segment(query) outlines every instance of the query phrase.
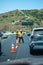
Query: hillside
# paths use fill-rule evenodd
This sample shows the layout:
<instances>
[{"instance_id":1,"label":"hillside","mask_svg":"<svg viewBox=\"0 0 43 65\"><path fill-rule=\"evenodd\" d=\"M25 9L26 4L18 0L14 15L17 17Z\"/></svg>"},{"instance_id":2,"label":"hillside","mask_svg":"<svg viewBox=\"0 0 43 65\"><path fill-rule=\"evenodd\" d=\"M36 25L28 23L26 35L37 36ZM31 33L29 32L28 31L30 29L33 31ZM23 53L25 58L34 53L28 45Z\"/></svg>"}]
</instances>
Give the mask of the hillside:
<instances>
[{"instance_id":1,"label":"hillside","mask_svg":"<svg viewBox=\"0 0 43 65\"><path fill-rule=\"evenodd\" d=\"M36 27L43 26L43 9L38 10L36 9L34 10L16 10L8 12L1 14L0 15L0 31L10 31L14 32L14 31L22 29L24 31L29 32L33 29L32 28Z\"/></svg>"}]
</instances>

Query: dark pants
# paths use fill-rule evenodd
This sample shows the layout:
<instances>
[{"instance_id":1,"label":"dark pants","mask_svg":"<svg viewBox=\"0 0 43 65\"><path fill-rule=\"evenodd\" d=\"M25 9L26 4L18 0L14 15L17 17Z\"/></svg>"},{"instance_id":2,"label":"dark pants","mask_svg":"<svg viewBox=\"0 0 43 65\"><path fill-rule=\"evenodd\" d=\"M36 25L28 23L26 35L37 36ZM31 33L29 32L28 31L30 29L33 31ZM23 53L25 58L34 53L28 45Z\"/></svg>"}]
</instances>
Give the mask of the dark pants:
<instances>
[{"instance_id":1,"label":"dark pants","mask_svg":"<svg viewBox=\"0 0 43 65\"><path fill-rule=\"evenodd\" d=\"M24 42L23 37L19 37L19 44L22 39L23 44Z\"/></svg>"}]
</instances>

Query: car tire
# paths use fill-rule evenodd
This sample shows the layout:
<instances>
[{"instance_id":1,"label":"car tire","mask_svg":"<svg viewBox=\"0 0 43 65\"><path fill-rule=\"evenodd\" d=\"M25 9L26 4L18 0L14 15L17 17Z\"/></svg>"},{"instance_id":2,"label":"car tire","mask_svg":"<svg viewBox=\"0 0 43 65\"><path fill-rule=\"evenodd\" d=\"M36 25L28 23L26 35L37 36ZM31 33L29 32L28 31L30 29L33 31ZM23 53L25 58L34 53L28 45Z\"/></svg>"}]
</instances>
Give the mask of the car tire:
<instances>
[{"instance_id":1,"label":"car tire","mask_svg":"<svg viewBox=\"0 0 43 65\"><path fill-rule=\"evenodd\" d=\"M34 50L30 48L30 54L32 55L36 55L36 54L35 50Z\"/></svg>"},{"instance_id":2,"label":"car tire","mask_svg":"<svg viewBox=\"0 0 43 65\"><path fill-rule=\"evenodd\" d=\"M30 54L33 54L33 51L30 47Z\"/></svg>"}]
</instances>

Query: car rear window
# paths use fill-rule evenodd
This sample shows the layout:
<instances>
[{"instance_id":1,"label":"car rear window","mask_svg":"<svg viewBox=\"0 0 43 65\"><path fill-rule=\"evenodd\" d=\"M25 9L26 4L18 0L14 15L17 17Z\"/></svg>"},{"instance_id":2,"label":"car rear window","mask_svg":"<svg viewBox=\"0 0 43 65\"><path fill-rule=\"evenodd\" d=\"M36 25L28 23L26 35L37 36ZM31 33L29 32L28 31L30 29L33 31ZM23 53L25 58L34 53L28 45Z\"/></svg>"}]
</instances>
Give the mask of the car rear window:
<instances>
[{"instance_id":1,"label":"car rear window","mask_svg":"<svg viewBox=\"0 0 43 65\"><path fill-rule=\"evenodd\" d=\"M36 29L35 31L34 29L34 34L43 34L43 29Z\"/></svg>"}]
</instances>

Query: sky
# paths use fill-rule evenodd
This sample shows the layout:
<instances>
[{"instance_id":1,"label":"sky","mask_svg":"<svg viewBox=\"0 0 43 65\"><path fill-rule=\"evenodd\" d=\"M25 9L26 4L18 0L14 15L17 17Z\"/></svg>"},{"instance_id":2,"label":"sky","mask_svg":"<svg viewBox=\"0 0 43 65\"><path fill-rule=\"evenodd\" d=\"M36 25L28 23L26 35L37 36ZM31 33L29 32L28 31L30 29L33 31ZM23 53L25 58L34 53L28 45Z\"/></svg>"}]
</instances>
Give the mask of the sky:
<instances>
[{"instance_id":1,"label":"sky","mask_svg":"<svg viewBox=\"0 0 43 65\"><path fill-rule=\"evenodd\" d=\"M3 13L11 11L18 9L19 10L25 10L38 9L43 9L43 0L0 0L0 13Z\"/></svg>"}]
</instances>

